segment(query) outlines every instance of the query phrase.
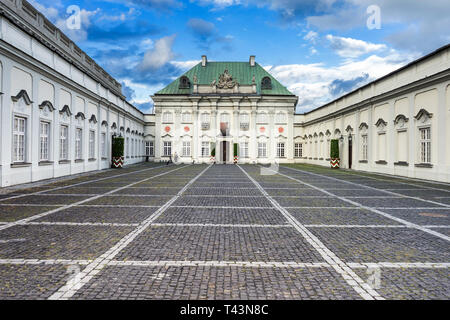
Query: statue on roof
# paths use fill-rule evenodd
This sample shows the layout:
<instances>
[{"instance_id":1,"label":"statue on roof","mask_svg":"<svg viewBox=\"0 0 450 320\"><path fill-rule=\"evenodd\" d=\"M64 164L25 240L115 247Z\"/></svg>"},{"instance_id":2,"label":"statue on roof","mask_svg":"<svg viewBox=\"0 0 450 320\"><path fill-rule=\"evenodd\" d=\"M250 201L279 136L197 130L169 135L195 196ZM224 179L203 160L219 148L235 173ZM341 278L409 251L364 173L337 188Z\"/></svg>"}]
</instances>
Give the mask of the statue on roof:
<instances>
[{"instance_id":1,"label":"statue on roof","mask_svg":"<svg viewBox=\"0 0 450 320\"><path fill-rule=\"evenodd\" d=\"M225 69L224 73L219 76L219 80L217 84L217 87L221 89L232 89L237 83L237 81L233 80L232 76L229 74L228 69Z\"/></svg>"},{"instance_id":2,"label":"statue on roof","mask_svg":"<svg viewBox=\"0 0 450 320\"><path fill-rule=\"evenodd\" d=\"M194 75L193 78L193 83L196 84L198 83L198 80L197 75Z\"/></svg>"}]
</instances>

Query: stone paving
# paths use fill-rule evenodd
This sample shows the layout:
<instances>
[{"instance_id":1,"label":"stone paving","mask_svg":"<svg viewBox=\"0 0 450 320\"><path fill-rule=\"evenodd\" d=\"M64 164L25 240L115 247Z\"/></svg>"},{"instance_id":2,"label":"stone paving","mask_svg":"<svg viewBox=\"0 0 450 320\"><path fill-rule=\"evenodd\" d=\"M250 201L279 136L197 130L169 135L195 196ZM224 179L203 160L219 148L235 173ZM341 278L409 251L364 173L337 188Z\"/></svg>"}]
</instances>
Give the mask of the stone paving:
<instances>
[{"instance_id":1,"label":"stone paving","mask_svg":"<svg viewBox=\"0 0 450 320\"><path fill-rule=\"evenodd\" d=\"M253 165L186 165L172 166L147 163L116 170L110 170L27 186L23 189L16 187L0 191L0 299L450 299L450 294L450 203L450 185L302 165L281 166L276 172Z\"/></svg>"}]
</instances>

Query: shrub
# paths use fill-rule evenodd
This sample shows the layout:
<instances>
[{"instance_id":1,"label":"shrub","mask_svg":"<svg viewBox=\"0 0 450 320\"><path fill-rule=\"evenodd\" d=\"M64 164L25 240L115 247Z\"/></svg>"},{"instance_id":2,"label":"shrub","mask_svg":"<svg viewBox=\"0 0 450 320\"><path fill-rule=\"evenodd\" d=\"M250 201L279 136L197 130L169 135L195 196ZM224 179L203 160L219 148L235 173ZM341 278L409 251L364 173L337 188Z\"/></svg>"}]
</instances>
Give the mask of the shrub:
<instances>
[{"instance_id":1,"label":"shrub","mask_svg":"<svg viewBox=\"0 0 450 320\"><path fill-rule=\"evenodd\" d=\"M124 138L120 136L118 137L113 137L112 142L112 157L123 157L124 155Z\"/></svg>"},{"instance_id":2,"label":"shrub","mask_svg":"<svg viewBox=\"0 0 450 320\"><path fill-rule=\"evenodd\" d=\"M333 159L338 159L339 157L339 140L337 139L332 139L330 143L330 158Z\"/></svg>"},{"instance_id":3,"label":"shrub","mask_svg":"<svg viewBox=\"0 0 450 320\"><path fill-rule=\"evenodd\" d=\"M234 143L234 156L238 156L238 144L236 143Z\"/></svg>"}]
</instances>

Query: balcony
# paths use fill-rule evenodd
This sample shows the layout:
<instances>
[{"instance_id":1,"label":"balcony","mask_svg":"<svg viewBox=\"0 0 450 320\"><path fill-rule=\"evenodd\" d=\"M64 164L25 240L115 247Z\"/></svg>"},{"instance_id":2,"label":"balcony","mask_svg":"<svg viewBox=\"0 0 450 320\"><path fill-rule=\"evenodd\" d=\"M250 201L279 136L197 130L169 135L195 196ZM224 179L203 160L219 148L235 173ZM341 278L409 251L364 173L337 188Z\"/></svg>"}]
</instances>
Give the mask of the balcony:
<instances>
[{"instance_id":1,"label":"balcony","mask_svg":"<svg viewBox=\"0 0 450 320\"><path fill-rule=\"evenodd\" d=\"M249 123L240 123L240 130L244 131L248 131L249 129Z\"/></svg>"}]
</instances>

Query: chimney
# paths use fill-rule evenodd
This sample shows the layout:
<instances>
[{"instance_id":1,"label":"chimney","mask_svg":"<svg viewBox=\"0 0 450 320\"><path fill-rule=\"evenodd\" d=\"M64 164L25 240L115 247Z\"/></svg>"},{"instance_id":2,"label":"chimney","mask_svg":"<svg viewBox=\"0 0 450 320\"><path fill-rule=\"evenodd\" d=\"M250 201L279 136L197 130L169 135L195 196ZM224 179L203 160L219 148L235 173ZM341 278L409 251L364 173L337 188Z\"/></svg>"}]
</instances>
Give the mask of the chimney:
<instances>
[{"instance_id":1,"label":"chimney","mask_svg":"<svg viewBox=\"0 0 450 320\"><path fill-rule=\"evenodd\" d=\"M202 55L202 67L205 67L207 63L207 56L206 55Z\"/></svg>"},{"instance_id":2,"label":"chimney","mask_svg":"<svg viewBox=\"0 0 450 320\"><path fill-rule=\"evenodd\" d=\"M251 67L255 66L255 56L253 55L251 55L249 60L250 66L253 66Z\"/></svg>"}]
</instances>

